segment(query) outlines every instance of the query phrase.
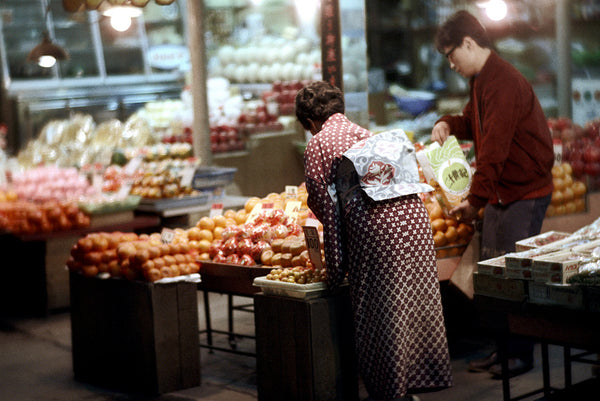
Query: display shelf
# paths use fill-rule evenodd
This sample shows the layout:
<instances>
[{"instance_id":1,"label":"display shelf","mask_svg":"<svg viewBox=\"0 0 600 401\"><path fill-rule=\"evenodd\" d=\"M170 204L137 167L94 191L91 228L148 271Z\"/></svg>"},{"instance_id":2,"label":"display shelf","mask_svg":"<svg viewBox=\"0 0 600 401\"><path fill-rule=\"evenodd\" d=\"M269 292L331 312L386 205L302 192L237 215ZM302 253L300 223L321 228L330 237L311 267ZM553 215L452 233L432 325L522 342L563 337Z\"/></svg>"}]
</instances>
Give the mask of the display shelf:
<instances>
[{"instance_id":1,"label":"display shelf","mask_svg":"<svg viewBox=\"0 0 600 401\"><path fill-rule=\"evenodd\" d=\"M118 222L91 226L83 229L23 235L14 235L10 233L0 234L0 253L4 256L0 270L4 278L0 283L0 313L10 315L30 315L43 316L52 310L57 310L69 307L69 289L68 274L65 265L73 245L79 238L91 232L107 231L142 232L155 232L159 230L161 220L156 216L148 215L146 216L136 216L132 219L124 218Z\"/></svg>"},{"instance_id":2,"label":"display shelf","mask_svg":"<svg viewBox=\"0 0 600 401\"><path fill-rule=\"evenodd\" d=\"M225 196L222 198L217 198L206 203L192 206L176 207L153 211L149 212L145 211L145 213L156 213L158 216L167 218L170 217L187 215L197 213L206 213L210 211L213 203L218 203L222 204L224 209L236 208L243 207L248 199L248 197L240 196Z\"/></svg>"}]
</instances>

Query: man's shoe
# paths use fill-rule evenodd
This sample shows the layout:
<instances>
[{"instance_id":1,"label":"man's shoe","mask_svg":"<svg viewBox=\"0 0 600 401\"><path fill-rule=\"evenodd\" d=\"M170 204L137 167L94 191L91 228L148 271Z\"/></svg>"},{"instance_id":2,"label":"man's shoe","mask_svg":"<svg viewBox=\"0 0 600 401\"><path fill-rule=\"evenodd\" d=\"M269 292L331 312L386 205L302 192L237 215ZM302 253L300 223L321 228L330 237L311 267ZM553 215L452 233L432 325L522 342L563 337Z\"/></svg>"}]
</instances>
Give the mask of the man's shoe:
<instances>
[{"instance_id":1,"label":"man's shoe","mask_svg":"<svg viewBox=\"0 0 600 401\"><path fill-rule=\"evenodd\" d=\"M508 377L513 377L527 372L533 369L533 363L531 362L528 363L523 360L519 358L509 358L508 363ZM492 374L494 379L500 379L502 376L502 370L501 363L498 363L491 366L488 371Z\"/></svg>"},{"instance_id":2,"label":"man's shoe","mask_svg":"<svg viewBox=\"0 0 600 401\"><path fill-rule=\"evenodd\" d=\"M494 352L487 357L471 361L468 366L468 370L472 372L487 372L490 367L498 362L498 356L497 352Z\"/></svg>"}]
</instances>

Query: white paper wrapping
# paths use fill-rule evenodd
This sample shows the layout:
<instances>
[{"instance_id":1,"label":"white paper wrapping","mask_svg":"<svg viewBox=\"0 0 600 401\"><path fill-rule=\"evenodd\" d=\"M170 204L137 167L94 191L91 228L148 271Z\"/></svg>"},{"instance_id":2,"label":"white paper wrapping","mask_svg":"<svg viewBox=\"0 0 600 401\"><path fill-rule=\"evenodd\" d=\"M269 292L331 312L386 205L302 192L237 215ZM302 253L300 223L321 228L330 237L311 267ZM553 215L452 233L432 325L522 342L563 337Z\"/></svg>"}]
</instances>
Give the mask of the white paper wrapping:
<instances>
[{"instance_id":1,"label":"white paper wrapping","mask_svg":"<svg viewBox=\"0 0 600 401\"><path fill-rule=\"evenodd\" d=\"M420 182L414 146L402 129L396 129L378 134L357 143L343 154L352 161L360 179L361 188L375 201L389 199L418 193L434 191L432 186Z\"/></svg>"}]
</instances>

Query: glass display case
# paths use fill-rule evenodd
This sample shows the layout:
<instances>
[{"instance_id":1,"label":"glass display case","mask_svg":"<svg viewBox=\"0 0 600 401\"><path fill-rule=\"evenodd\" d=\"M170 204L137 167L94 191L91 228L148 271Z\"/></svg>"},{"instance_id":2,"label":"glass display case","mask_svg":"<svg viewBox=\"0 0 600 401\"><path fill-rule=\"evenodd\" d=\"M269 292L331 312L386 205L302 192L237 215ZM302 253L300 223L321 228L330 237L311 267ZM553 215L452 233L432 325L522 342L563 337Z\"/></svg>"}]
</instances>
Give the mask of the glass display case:
<instances>
[{"instance_id":1,"label":"glass display case","mask_svg":"<svg viewBox=\"0 0 600 401\"><path fill-rule=\"evenodd\" d=\"M9 126L9 150L15 151L39 132L42 124L52 118L68 118L71 113L79 111L101 117L100 123L108 118L126 118L146 102L162 98L180 97L185 81L185 72L189 67L189 53L187 42L186 0L179 0L167 6L160 6L153 2L148 3L140 16L132 19L131 26L119 32L111 24L111 19L103 13L111 5L105 0L97 10L82 9L73 13L65 11L61 0L3 0L0 4L0 66L2 75L1 110L2 121ZM61 61L49 68L40 67L37 63L27 61L28 54L42 39L44 34L68 52L69 58Z\"/></svg>"}]
</instances>

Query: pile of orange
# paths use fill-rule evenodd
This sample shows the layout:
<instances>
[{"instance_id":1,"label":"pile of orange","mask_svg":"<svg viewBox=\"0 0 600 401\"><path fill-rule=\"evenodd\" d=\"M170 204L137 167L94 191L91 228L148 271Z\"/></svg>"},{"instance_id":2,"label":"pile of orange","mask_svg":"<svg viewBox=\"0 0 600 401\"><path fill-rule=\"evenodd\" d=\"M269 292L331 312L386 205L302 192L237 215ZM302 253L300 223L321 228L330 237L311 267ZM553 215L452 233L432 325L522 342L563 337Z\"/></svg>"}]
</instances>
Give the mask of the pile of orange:
<instances>
[{"instance_id":1,"label":"pile of orange","mask_svg":"<svg viewBox=\"0 0 600 401\"><path fill-rule=\"evenodd\" d=\"M552 171L554 190L553 190L551 203L548 208L546 214L547 217L583 212L586 210L585 195L587 191L587 187L582 181L574 180L572 176L572 168L570 164L565 162L559 165L553 166Z\"/></svg>"},{"instance_id":2,"label":"pile of orange","mask_svg":"<svg viewBox=\"0 0 600 401\"><path fill-rule=\"evenodd\" d=\"M474 229L472 225L460 222L456 219L444 215L442 208L434 197L428 197L425 202L430 218L437 259L442 258L462 255L467 245L470 241L473 235Z\"/></svg>"}]
</instances>

